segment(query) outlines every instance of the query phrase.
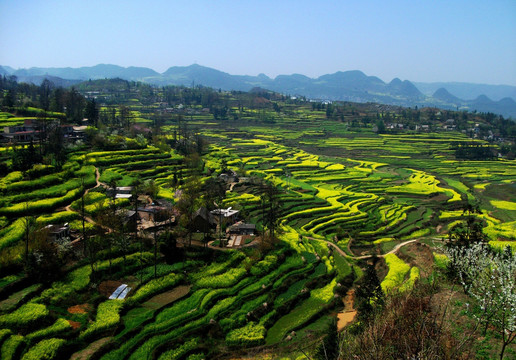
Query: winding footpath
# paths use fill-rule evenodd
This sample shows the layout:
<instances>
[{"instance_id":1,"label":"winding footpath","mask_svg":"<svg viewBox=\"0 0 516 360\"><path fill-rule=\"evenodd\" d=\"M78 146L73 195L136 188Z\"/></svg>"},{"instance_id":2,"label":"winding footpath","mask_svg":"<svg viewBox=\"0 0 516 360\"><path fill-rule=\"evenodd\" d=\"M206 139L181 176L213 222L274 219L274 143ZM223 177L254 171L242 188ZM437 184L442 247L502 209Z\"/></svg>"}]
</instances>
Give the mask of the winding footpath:
<instances>
[{"instance_id":1,"label":"winding footpath","mask_svg":"<svg viewBox=\"0 0 516 360\"><path fill-rule=\"evenodd\" d=\"M388 254L396 253L400 248L409 244L417 241L421 239L415 239L406 241L396 245L394 248L385 254L375 255L352 256L344 252L342 249L332 242L326 240L318 239L311 237L306 237L305 235L305 238L312 240L318 241L322 241L326 243L335 249L338 253L344 257L355 260L367 259L371 258L375 256L380 257L384 257Z\"/></svg>"},{"instance_id":2,"label":"winding footpath","mask_svg":"<svg viewBox=\"0 0 516 360\"><path fill-rule=\"evenodd\" d=\"M97 167L95 167L96 179L96 185L93 187L88 189L84 192L84 196L86 196L89 192L89 191L97 188L101 186L106 187L108 186L100 181L100 175L99 171ZM92 224L96 226L99 226L108 232L112 232L114 231L110 228L106 226L98 224L97 222L90 217L86 216L84 216L84 220L87 222ZM71 204L70 204L65 207L66 212L67 211L75 212L80 215L81 214L77 211L71 208ZM80 238L71 242L74 244L81 241L82 239Z\"/></svg>"}]
</instances>

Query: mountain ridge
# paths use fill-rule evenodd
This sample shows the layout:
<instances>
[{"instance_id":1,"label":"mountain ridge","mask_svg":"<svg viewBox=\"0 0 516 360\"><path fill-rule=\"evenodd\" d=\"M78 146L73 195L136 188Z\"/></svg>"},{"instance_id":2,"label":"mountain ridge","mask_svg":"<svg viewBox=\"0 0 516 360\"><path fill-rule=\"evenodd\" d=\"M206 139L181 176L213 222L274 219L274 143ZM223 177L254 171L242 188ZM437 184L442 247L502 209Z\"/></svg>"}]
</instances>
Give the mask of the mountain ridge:
<instances>
[{"instance_id":1,"label":"mountain ridge","mask_svg":"<svg viewBox=\"0 0 516 360\"><path fill-rule=\"evenodd\" d=\"M20 81L37 83L42 81L46 76L57 82L61 79L63 84L72 84L79 80L83 81L107 78L119 78L131 81L141 81L160 86L171 85L182 85L186 86L201 85L226 90L248 91L255 87L259 87L286 94L297 95L320 100L366 102L375 102L403 106L437 106L443 108L496 113L506 116L516 118L516 87L505 85L470 84L472 89L467 89L468 83L417 83L396 78L387 83L375 76L367 75L359 70L339 71L313 78L301 74L281 75L271 78L262 73L256 76L248 75L234 75L215 69L196 64L185 66L172 66L161 74L147 67L125 67L109 64L98 64L94 66L75 68L49 68L35 67L27 69L14 69L8 66L0 66L0 75L16 75ZM462 94L469 94L469 100L459 96L444 85L429 93L438 84L447 84ZM479 90L485 90L489 94L495 94L494 100Z\"/></svg>"}]
</instances>

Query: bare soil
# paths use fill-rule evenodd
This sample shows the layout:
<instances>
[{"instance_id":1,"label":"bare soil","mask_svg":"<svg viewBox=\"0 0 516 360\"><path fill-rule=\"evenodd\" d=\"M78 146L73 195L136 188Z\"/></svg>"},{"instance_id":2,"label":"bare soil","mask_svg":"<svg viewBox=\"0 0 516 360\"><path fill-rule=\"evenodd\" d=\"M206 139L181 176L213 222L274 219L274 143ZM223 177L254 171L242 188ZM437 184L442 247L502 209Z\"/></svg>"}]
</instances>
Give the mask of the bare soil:
<instances>
[{"instance_id":1,"label":"bare soil","mask_svg":"<svg viewBox=\"0 0 516 360\"><path fill-rule=\"evenodd\" d=\"M342 330L353 321L357 313L353 306L354 306L355 290L351 288L343 299L344 306L344 310L337 315L338 320L337 324L337 328L339 332Z\"/></svg>"},{"instance_id":2,"label":"bare soil","mask_svg":"<svg viewBox=\"0 0 516 360\"><path fill-rule=\"evenodd\" d=\"M85 303L87 304L82 304L73 306L68 308L67 311L71 314L86 314L92 311L93 307L89 304Z\"/></svg>"},{"instance_id":3,"label":"bare soil","mask_svg":"<svg viewBox=\"0 0 516 360\"><path fill-rule=\"evenodd\" d=\"M117 281L107 280L99 284L98 288L98 292L107 297L111 296L112 294L122 283L121 281Z\"/></svg>"},{"instance_id":4,"label":"bare soil","mask_svg":"<svg viewBox=\"0 0 516 360\"><path fill-rule=\"evenodd\" d=\"M95 353L103 346L108 343L112 340L112 337L104 337L92 343L86 348L80 351L73 354L70 359L73 360L83 360L90 359L94 353Z\"/></svg>"},{"instance_id":5,"label":"bare soil","mask_svg":"<svg viewBox=\"0 0 516 360\"><path fill-rule=\"evenodd\" d=\"M191 287L191 285L181 285L169 291L160 294L153 297L144 303L143 302L142 307L148 308L154 310L158 309L167 305L188 294Z\"/></svg>"}]
</instances>

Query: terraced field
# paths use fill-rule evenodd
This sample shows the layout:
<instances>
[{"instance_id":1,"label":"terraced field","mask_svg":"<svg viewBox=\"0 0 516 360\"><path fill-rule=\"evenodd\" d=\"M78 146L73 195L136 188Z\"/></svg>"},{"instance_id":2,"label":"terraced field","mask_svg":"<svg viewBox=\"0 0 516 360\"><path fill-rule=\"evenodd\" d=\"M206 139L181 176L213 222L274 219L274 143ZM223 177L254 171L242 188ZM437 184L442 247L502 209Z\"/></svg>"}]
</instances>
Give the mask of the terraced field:
<instances>
[{"instance_id":1,"label":"terraced field","mask_svg":"<svg viewBox=\"0 0 516 360\"><path fill-rule=\"evenodd\" d=\"M318 342L320 331L314 333L329 318L328 314L342 309L343 284L359 279L366 264L359 259L381 254L384 275L380 286L386 293L411 290L417 280L430 271L398 252L386 254L398 245L411 240L431 244L442 239L452 226L463 220L465 203L476 203L482 212L471 214L483 222L491 245L501 249L508 245L516 249L516 160L459 161L454 158L453 144L467 140L462 133L394 135L379 135L370 131L354 132L344 123L324 120L321 112L308 113L292 107L292 115L269 126L261 126L253 120L261 112L249 110L239 123L206 122L205 115L192 116L188 124L211 141L209 148L202 156L201 183L229 168L236 171L240 179L228 185L223 205L239 210L263 233L267 231L259 179L278 187L278 242L268 250L258 239L252 246L234 250L197 246L186 249L182 260L165 262L150 236L112 251L113 238L107 229L97 227L98 215L111 206L128 210L135 206L127 199L112 200L106 191L108 187L138 185L153 182L157 188L155 197L177 202L193 171L184 157L166 147L142 146L138 149L99 151L74 150L60 171L50 166L36 166L30 173L12 172L0 179L0 247L2 268L11 269L23 259L27 222L43 225L68 222L79 235L82 231L81 208L83 203L90 233L99 232L99 255L93 263L78 255L64 266L61 278L49 283L33 283L22 273L13 272L0 278L0 346L2 359L31 358L35 356L107 359L199 359L229 353L237 349L288 345L289 340L309 344ZM126 300L108 299L109 293L123 282L132 288ZM173 124L163 128L166 137L179 128ZM146 115L139 112L132 115L146 123ZM436 254L436 264L445 261ZM3 122L15 121L4 116Z\"/></svg>"}]
</instances>

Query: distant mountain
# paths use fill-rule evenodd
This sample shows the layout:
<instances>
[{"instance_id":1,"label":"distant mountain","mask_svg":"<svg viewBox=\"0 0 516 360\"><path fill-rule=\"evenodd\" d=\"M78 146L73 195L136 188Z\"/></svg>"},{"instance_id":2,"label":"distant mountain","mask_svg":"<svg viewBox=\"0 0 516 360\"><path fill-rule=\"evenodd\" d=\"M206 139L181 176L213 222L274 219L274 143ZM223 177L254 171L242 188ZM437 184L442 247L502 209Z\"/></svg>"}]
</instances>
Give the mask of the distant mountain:
<instances>
[{"instance_id":1,"label":"distant mountain","mask_svg":"<svg viewBox=\"0 0 516 360\"><path fill-rule=\"evenodd\" d=\"M38 75L34 76L23 76L18 78L18 81L22 82L31 83L39 86L46 79L52 82L55 86L62 87L70 87L83 81L81 80L75 80L63 79L59 77L47 75Z\"/></svg>"},{"instance_id":2,"label":"distant mountain","mask_svg":"<svg viewBox=\"0 0 516 360\"><path fill-rule=\"evenodd\" d=\"M465 101L463 100L462 100L455 96L451 94L444 88L439 88L431 97L435 99L449 104L459 105Z\"/></svg>"},{"instance_id":3,"label":"distant mountain","mask_svg":"<svg viewBox=\"0 0 516 360\"><path fill-rule=\"evenodd\" d=\"M432 83L414 82L414 85L424 94L428 96L432 95L439 88L446 88L450 93L459 98L467 100L475 100L479 95L484 95L496 101L500 100L506 97L510 97L516 100L516 86L504 85L495 85L479 84L456 82L442 82Z\"/></svg>"},{"instance_id":4,"label":"distant mountain","mask_svg":"<svg viewBox=\"0 0 516 360\"><path fill-rule=\"evenodd\" d=\"M6 66L0 67L0 73L16 75L20 81L39 83L46 77L59 81L71 80L78 81L112 78L119 78L132 81L141 81L157 85L182 85L186 86L201 85L218 89L248 91L254 88L262 88L286 94L304 96L312 99L363 102L374 102L392 105L417 107L432 106L455 110L459 109L495 113L516 118L516 87L504 85L499 86L461 83L413 83L407 80L393 79L390 83L386 83L377 77L369 76L358 70L339 72L323 75L314 79L301 74L279 75L273 79L263 74L257 76L243 75L232 75L212 68L196 65L171 67L161 74L151 69L142 67L124 67L107 64L100 64L92 67L70 68L33 68L16 70Z\"/></svg>"},{"instance_id":5,"label":"distant mountain","mask_svg":"<svg viewBox=\"0 0 516 360\"><path fill-rule=\"evenodd\" d=\"M92 67L70 68L41 68L35 67L28 69L21 69L13 71L12 74L20 78L24 78L34 76L54 76L62 79L73 80L83 80L109 78L114 78L118 77L130 80L140 80L144 78L155 76L160 76L160 74L149 68L137 67L130 67L126 68L115 65L104 64L100 64Z\"/></svg>"},{"instance_id":6,"label":"distant mountain","mask_svg":"<svg viewBox=\"0 0 516 360\"><path fill-rule=\"evenodd\" d=\"M1 66L0 67L0 76L6 76L10 75L10 73L5 67Z\"/></svg>"},{"instance_id":7,"label":"distant mountain","mask_svg":"<svg viewBox=\"0 0 516 360\"><path fill-rule=\"evenodd\" d=\"M395 78L388 84L387 88L389 89L389 93L399 96L404 97L416 99L423 99L424 95L409 81L406 80L404 81L399 80L401 79Z\"/></svg>"}]
</instances>

